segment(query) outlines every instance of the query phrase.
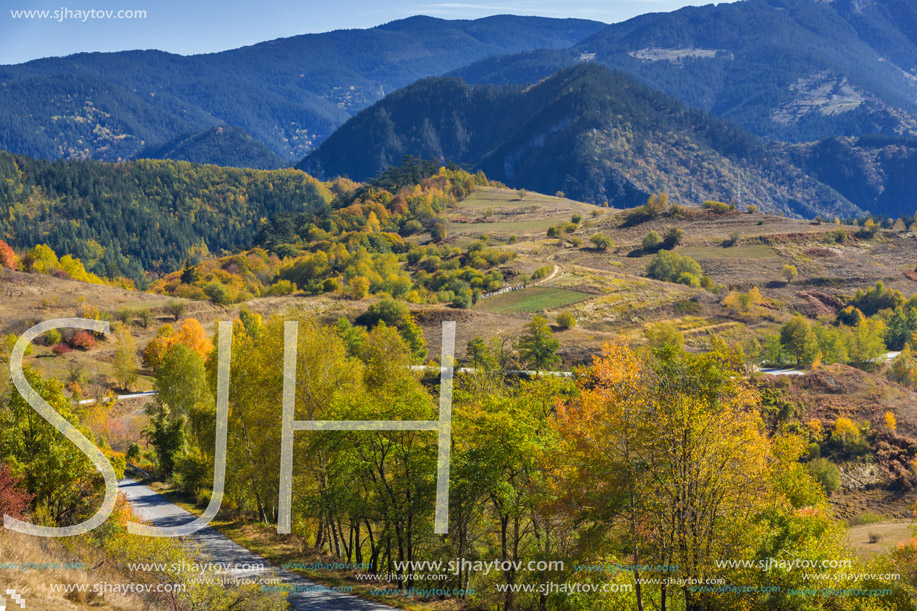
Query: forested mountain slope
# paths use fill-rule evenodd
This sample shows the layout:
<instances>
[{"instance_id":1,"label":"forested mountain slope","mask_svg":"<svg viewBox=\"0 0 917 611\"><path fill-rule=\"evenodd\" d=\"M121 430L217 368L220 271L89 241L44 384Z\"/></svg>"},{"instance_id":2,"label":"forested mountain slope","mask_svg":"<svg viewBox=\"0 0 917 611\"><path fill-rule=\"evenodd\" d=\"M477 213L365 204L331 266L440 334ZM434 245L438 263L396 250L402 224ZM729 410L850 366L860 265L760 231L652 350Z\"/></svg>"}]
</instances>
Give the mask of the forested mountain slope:
<instances>
[{"instance_id":1,"label":"forested mountain slope","mask_svg":"<svg viewBox=\"0 0 917 611\"><path fill-rule=\"evenodd\" d=\"M872 133L917 134L917 5L909 0L747 0L738 2L687 8L668 13L651 13L607 27L566 50L532 52L483 60L452 73L471 83L531 83L565 66L587 58L623 70L649 85L662 90L687 103L736 122L757 135L796 141Z\"/></svg>"},{"instance_id":2,"label":"forested mountain slope","mask_svg":"<svg viewBox=\"0 0 917 611\"><path fill-rule=\"evenodd\" d=\"M289 164L261 142L255 139L240 128L228 126L217 126L179 136L159 146L144 149L137 154L137 158L166 159L233 167L260 169L277 169Z\"/></svg>"},{"instance_id":3,"label":"forested mountain slope","mask_svg":"<svg viewBox=\"0 0 917 611\"><path fill-rule=\"evenodd\" d=\"M146 271L167 272L179 267L192 248L216 253L249 247L260 225L260 220L280 211L301 212L323 206L333 198L326 186L297 170L259 171L197 165L184 162L143 160L114 164L92 161L56 161L35 160L0 152L0 232L13 247L26 249L45 242L57 252L77 255L91 271L110 277L123 275L135 280L143 280Z\"/></svg>"},{"instance_id":4,"label":"forested mountain slope","mask_svg":"<svg viewBox=\"0 0 917 611\"><path fill-rule=\"evenodd\" d=\"M643 204L651 192L664 191L687 204L712 199L757 205L762 209L794 215L854 214L859 210L846 199L802 173L776 149L735 126L642 85L624 73L612 73L601 66L586 64L563 70L534 86L469 86L457 79L442 78L426 79L393 94L353 118L301 162L299 167L318 176L346 175L358 181L373 176L408 154L466 165L504 183L545 193L560 191L577 200L623 207Z\"/></svg>"}]
</instances>

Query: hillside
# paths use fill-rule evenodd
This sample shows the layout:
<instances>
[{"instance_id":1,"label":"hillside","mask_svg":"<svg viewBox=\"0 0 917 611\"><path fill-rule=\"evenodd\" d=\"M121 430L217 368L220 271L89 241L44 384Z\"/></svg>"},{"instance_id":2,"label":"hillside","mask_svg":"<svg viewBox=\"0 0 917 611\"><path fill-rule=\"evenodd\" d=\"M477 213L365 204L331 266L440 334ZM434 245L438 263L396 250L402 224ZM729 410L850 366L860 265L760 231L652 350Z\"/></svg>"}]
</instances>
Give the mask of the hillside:
<instances>
[{"instance_id":1,"label":"hillside","mask_svg":"<svg viewBox=\"0 0 917 611\"><path fill-rule=\"evenodd\" d=\"M0 208L3 212L0 228L6 241L16 248L27 249L44 242L60 254L71 254L83 260L89 270L110 277L121 275L143 282L147 272L162 273L176 270L192 252L205 253L249 247L262 219L280 210L304 211L325 205L333 197L327 187L306 174L293 170L262 171L204 166L175 161L144 160L112 164L93 161L56 161L34 160L0 151Z\"/></svg>"},{"instance_id":2,"label":"hillside","mask_svg":"<svg viewBox=\"0 0 917 611\"><path fill-rule=\"evenodd\" d=\"M917 75L917 6L908 0L840 0L825 2L810 0L749 0L687 8L668 13L650 13L610 26L563 51L535 52L487 59L452 73L472 83L531 83L585 57L625 72L685 102L736 122L759 136L796 141L874 133L890 134L917 133L917 105L913 99Z\"/></svg>"},{"instance_id":3,"label":"hillside","mask_svg":"<svg viewBox=\"0 0 917 611\"><path fill-rule=\"evenodd\" d=\"M917 207L917 158L917 138L900 138L881 136L867 136L858 138L832 138L812 143L786 145L793 162L814 178L833 188L850 200L858 203L862 208L894 218L912 213Z\"/></svg>"},{"instance_id":4,"label":"hillside","mask_svg":"<svg viewBox=\"0 0 917 611\"><path fill-rule=\"evenodd\" d=\"M466 474L486 472L486 462L464 470L469 424L485 438L475 451L527 448L515 427L531 413L546 420L593 387L594 357L613 340L625 342L644 358L664 358L640 346L678 346L679 359L702 359L741 378L753 395L756 430L789 453L774 476L788 475L787 515L811 541L805 549L822 549L829 531L839 559L846 557L845 534L865 559L912 537L906 519L916 498L917 365L911 356L888 363L881 357L904 319L910 343L917 342L917 299L905 299L917 292L917 240L905 230L816 222L722 208L656 206L655 212L601 208L561 197L503 188L476 176L415 161L367 185L333 183L334 201L315 212L273 212L254 240L266 247L221 256L211 254L150 286L162 295L73 281L54 273L0 269L0 330L14 336L38 320L78 315L112 321L114 334L77 345L75 333L36 341L27 363L43 376L67 381L66 396L72 399L124 392L119 360L124 332L133 338L138 378L129 383L132 391L160 388L161 395L74 408L83 424L116 452L134 451L134 459L162 479L156 486L198 513L206 502L207 478L189 485L176 462L170 478L158 439L140 432L155 425L164 400L178 406L188 392L165 398L166 389L208 383L208 367L194 348L214 354L210 341L218 320L236 320L232 368L252 373L254 384L234 385L229 427L230 456L244 456L244 440L263 456L276 456L281 376L277 364L283 320L300 319L302 363L323 364L301 379L319 380L363 411L333 414L343 419L390 416L385 406L399 406L408 383L430 390L429 413L435 413L435 375L408 373L411 361L438 370L442 321L456 321L456 355L461 365L476 369L457 373L453 432L457 458L451 479L457 500L467 499ZM329 541L297 527L293 535L278 535L273 520L259 518L256 502L245 496L252 476L272 482L276 468L249 467L244 460L230 464L227 489L233 500L212 526L277 563L347 557ZM569 371L580 364L582 376L522 378L516 370L533 368L523 346L537 315L544 317L543 332L559 343L549 368ZM194 291L221 279L260 281L263 287L286 280L289 293L255 292L226 304L215 293ZM817 362L795 363L781 330L801 319L818 347ZM354 395L350 383L383 367L399 385L373 390L393 393L380 400L373 394ZM651 274L655 261L675 255L695 262L702 281L690 274L664 279ZM304 571L317 583L355 585L354 593L365 594L375 585L346 571ZM493 386L516 389L532 410L504 411L507 395L481 409L476 404ZM374 598L397 607L433 611L444 608L439 599ZM476 288L472 302L438 300L437 287L447 292L465 282ZM766 536L753 552L771 553L787 532L764 522ZM679 233L669 252L645 247L647 234L669 235ZM329 457L361 444L369 436L341 434ZM418 522L431 519L432 495L406 509ZM775 376L756 370L770 358L799 375ZM881 356L862 362L855 354L868 334ZM843 315L847 306L861 308L871 319L851 325ZM470 575L471 583L490 600L501 601L493 586ZM339 479L346 490L363 491L359 470ZM553 421L525 421L524 433L555 430ZM374 276L369 294L353 290L359 273ZM13 560L43 559L42 553L23 546ZM448 608L466 611L477 605L457 597ZM422 472L434 474L435 452L427 452ZM718 402L713 441L734 437L718 434L722 411ZM169 360L152 361L153 346L164 346ZM429 523L417 531L437 550ZM405 451L436 450L434 445L404 444ZM30 574L22 572L12 584L26 590ZM814 468L821 464L837 477L835 484ZM417 478L390 476L398 485L413 485ZM369 516L374 533L384 532L385 524ZM343 505L333 496L324 507L335 512ZM781 271L790 264L799 272L789 280ZM900 363L910 368L908 377L896 378ZM355 453L347 461L360 467L367 462ZM852 570L868 574L872 565L856 564ZM690 378L679 368L673 386ZM907 555L892 570L913 565ZM71 163L60 166L89 169L93 164ZM487 512L491 502L484 498L475 505ZM313 519L306 504L293 509ZM748 608L772 609L770 600ZM374 501L360 497L349 509ZM82 573L65 578L82 584ZM259 256L271 266L254 267ZM772 496L761 506L773 511ZM575 503L570 516L583 514ZM251 438L241 432L258 427Z\"/></svg>"},{"instance_id":5,"label":"hillside","mask_svg":"<svg viewBox=\"0 0 917 611\"><path fill-rule=\"evenodd\" d=\"M599 30L603 24L583 20L504 16L452 21L417 16L365 30L345 30L280 39L224 52L186 57L158 51L130 51L114 53L86 53L0 67L0 148L35 157L117 159L131 158L146 147L157 146L186 133L222 124L240 127L284 158L299 158L354 113L390 92L425 76L438 75L492 55L544 48L564 48Z\"/></svg>"},{"instance_id":6,"label":"hillside","mask_svg":"<svg viewBox=\"0 0 917 611\"><path fill-rule=\"evenodd\" d=\"M644 203L651 192L664 191L684 203L698 203L708 199L756 205L763 210L801 216L856 214L858 209L846 199L803 174L774 149L738 127L684 105L625 76L589 63L563 70L531 87L470 86L456 79L426 79L394 93L350 120L297 166L317 176L345 175L358 180L370 178L408 154L466 165L508 185L546 193L562 191L574 199L626 208Z\"/></svg>"},{"instance_id":7,"label":"hillside","mask_svg":"<svg viewBox=\"0 0 917 611\"><path fill-rule=\"evenodd\" d=\"M144 149L137 154L137 158L178 160L202 164L212 164L222 166L259 169L267 170L280 168L286 165L285 161L261 142L253 138L242 129L229 126L219 126L180 136L160 146Z\"/></svg>"}]
</instances>

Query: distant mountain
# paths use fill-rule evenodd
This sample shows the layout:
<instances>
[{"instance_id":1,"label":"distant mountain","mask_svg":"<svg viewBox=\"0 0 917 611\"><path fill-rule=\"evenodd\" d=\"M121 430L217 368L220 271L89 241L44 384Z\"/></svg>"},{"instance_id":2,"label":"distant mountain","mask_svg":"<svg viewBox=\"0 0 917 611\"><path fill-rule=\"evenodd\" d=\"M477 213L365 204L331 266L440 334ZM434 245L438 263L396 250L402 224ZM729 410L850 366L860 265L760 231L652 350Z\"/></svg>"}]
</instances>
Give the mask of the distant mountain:
<instances>
[{"instance_id":1,"label":"distant mountain","mask_svg":"<svg viewBox=\"0 0 917 611\"><path fill-rule=\"evenodd\" d=\"M883 136L867 136L859 138L834 138L812 143L787 146L792 158L797 165L811 175L858 204L865 209L894 218L914 214L917 209L917 138L898 138Z\"/></svg>"},{"instance_id":2,"label":"distant mountain","mask_svg":"<svg viewBox=\"0 0 917 611\"><path fill-rule=\"evenodd\" d=\"M606 201L619 207L644 203L651 192L664 191L686 204L711 199L758 205L760 209L792 215L855 214L860 210L848 200L798 170L776 149L736 126L683 104L643 85L623 73L612 73L601 66L587 63L565 69L533 86L470 86L455 78L428 78L394 93L348 121L297 166L316 176L348 175L351 179L368 179L407 155L438 159L483 170L491 179L545 193L563 190L568 197L600 204Z\"/></svg>"},{"instance_id":3,"label":"distant mountain","mask_svg":"<svg viewBox=\"0 0 917 611\"><path fill-rule=\"evenodd\" d=\"M90 53L38 60L14 66L0 66L0 148L35 157L115 160L133 157L146 147L157 146L186 133L222 124L239 126L283 158L298 159L352 115L392 91L423 77L441 74L489 56L543 48L564 48L600 30L605 24L585 20L506 16L450 21L418 16L365 30L345 30L285 38L224 52L186 57L157 51Z\"/></svg>"},{"instance_id":4,"label":"distant mountain","mask_svg":"<svg viewBox=\"0 0 917 611\"><path fill-rule=\"evenodd\" d=\"M240 128L229 126L218 126L183 135L157 147L150 147L139 152L136 158L165 159L232 167L260 169L276 169L289 165L265 145L248 134Z\"/></svg>"},{"instance_id":5,"label":"distant mountain","mask_svg":"<svg viewBox=\"0 0 917 611\"><path fill-rule=\"evenodd\" d=\"M917 4L911 0L747 0L643 15L608 27L564 50L539 51L489 58L450 73L470 83L530 83L580 61L594 61L623 71L691 105L736 122L759 136L801 142L836 136L858 136L868 133L917 134Z\"/></svg>"}]
</instances>

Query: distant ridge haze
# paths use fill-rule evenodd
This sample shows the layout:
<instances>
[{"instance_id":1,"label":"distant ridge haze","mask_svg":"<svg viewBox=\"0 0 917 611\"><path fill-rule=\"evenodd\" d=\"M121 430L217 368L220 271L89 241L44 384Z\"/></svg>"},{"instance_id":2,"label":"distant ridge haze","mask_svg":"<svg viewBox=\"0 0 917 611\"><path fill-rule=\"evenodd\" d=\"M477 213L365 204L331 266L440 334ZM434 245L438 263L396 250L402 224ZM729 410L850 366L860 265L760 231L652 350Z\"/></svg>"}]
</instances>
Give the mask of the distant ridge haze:
<instances>
[{"instance_id":1,"label":"distant ridge haze","mask_svg":"<svg viewBox=\"0 0 917 611\"><path fill-rule=\"evenodd\" d=\"M160 51L129 51L113 53L87 53L0 67L0 146L13 152L44 158L92 158L112 160L134 157L143 148L159 145L184 134L222 124L239 127L289 161L301 157L350 116L389 92L423 77L437 75L493 55L545 48L565 48L603 28L605 24L585 20L503 16L474 20L448 21L427 17L413 17L367 30L344 30L275 40L225 52L185 57Z\"/></svg>"}]
</instances>

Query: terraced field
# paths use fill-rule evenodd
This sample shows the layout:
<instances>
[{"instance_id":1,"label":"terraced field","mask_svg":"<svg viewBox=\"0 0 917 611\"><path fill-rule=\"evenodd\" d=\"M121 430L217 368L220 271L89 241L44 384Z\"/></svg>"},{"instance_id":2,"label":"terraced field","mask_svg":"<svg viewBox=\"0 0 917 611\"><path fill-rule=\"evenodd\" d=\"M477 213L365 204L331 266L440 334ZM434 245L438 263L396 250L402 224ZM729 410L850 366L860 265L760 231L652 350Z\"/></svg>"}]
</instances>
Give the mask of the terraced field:
<instances>
[{"instance_id":1,"label":"terraced field","mask_svg":"<svg viewBox=\"0 0 917 611\"><path fill-rule=\"evenodd\" d=\"M499 314L535 313L562 307L583 301L595 296L589 293L568 289L552 287L530 287L482 300L476 307L481 310Z\"/></svg>"}]
</instances>

